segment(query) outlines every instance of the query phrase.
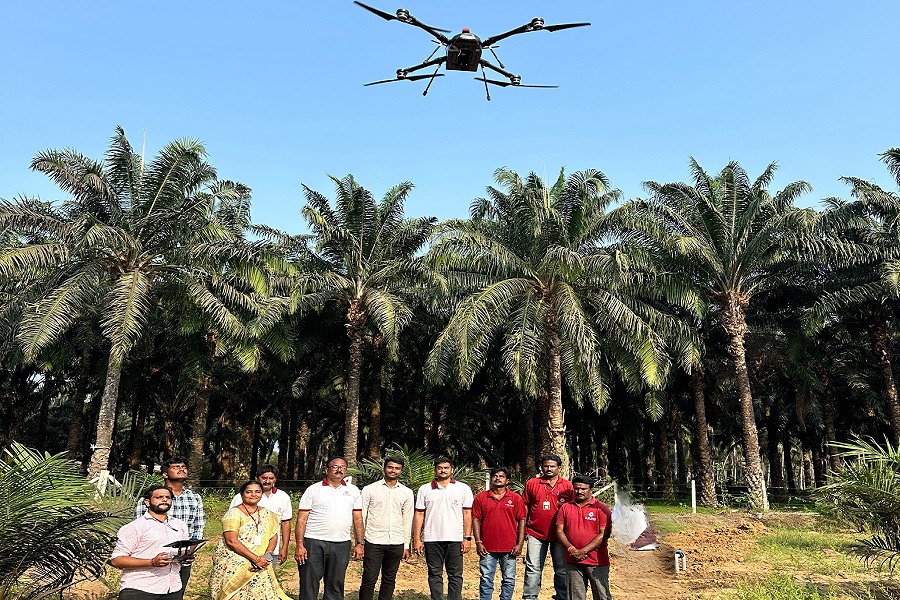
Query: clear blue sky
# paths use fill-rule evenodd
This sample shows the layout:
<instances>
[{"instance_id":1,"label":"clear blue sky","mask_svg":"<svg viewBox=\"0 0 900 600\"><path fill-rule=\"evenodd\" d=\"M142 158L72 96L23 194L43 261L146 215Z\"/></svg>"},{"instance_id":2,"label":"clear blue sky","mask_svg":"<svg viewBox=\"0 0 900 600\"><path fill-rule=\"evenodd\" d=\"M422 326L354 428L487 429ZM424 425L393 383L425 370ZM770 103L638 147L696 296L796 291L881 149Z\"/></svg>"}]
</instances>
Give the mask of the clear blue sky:
<instances>
[{"instance_id":1,"label":"clear blue sky","mask_svg":"<svg viewBox=\"0 0 900 600\"><path fill-rule=\"evenodd\" d=\"M40 149L70 147L100 159L117 123L138 149L146 129L148 156L174 137L202 139L220 175L253 187L253 220L297 232L303 230L301 182L332 197L329 175L353 175L379 198L390 185L409 179L417 185L406 206L409 216L465 217L472 199L483 194L497 166L554 175L560 169L600 168L628 198L642 194L641 181L685 181L689 155L713 172L735 158L755 177L773 159L781 165L776 187L804 178L816 189L802 203L815 206L822 197L849 195L837 177L852 174L895 189L877 154L900 143L900 72L896 57L900 3L896 0L743 2L640 0L599 2L370 0L370 4L392 14L401 5L423 22L457 32L466 26L483 38L543 16L547 24L589 20L594 26L552 33L536 32L500 41L499 58L527 84L559 84L555 90L492 88L491 103L471 73L452 72L436 80L428 97L421 97L426 82L403 82L363 88L365 82L393 77L396 69L423 61L435 46L425 32L395 21L386 22L345 0L314 2L3 2L0 11L0 197L33 196L58 200L62 195L44 176L28 171L29 160Z\"/></svg>"}]
</instances>

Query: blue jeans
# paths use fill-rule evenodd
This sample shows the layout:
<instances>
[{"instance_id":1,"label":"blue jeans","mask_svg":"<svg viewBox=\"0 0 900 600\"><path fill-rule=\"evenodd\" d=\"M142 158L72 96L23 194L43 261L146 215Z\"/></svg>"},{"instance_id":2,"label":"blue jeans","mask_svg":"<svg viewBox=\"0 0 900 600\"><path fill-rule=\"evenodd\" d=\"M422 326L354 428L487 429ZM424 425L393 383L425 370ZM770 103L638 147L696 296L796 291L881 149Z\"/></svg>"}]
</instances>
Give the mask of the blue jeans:
<instances>
[{"instance_id":1,"label":"blue jeans","mask_svg":"<svg viewBox=\"0 0 900 600\"><path fill-rule=\"evenodd\" d=\"M479 588L480 600L491 600L494 589L494 581L497 565L500 564L501 572L501 583L500 600L511 600L515 585L516 565L517 559L508 552L488 552L479 562L481 575Z\"/></svg>"},{"instance_id":2,"label":"blue jeans","mask_svg":"<svg viewBox=\"0 0 900 600\"><path fill-rule=\"evenodd\" d=\"M523 595L523 600L533 600L537 599L541 586L541 575L546 559L548 548L552 558L554 573L554 591L553 600L567 600L567 573L565 559L565 549L557 542L550 542L527 535L527 541Z\"/></svg>"}]
</instances>

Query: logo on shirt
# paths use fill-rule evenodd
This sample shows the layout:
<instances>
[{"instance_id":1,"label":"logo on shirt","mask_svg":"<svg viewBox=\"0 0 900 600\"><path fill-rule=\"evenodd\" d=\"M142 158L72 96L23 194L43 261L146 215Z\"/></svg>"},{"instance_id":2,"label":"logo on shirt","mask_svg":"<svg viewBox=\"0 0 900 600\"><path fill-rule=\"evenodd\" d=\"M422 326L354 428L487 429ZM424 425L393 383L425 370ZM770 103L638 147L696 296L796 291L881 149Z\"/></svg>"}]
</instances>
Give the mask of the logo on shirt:
<instances>
[{"instance_id":1,"label":"logo on shirt","mask_svg":"<svg viewBox=\"0 0 900 600\"><path fill-rule=\"evenodd\" d=\"M589 511L585 517L584 516L584 520L591 521L597 521L597 517L595 515L594 511Z\"/></svg>"}]
</instances>

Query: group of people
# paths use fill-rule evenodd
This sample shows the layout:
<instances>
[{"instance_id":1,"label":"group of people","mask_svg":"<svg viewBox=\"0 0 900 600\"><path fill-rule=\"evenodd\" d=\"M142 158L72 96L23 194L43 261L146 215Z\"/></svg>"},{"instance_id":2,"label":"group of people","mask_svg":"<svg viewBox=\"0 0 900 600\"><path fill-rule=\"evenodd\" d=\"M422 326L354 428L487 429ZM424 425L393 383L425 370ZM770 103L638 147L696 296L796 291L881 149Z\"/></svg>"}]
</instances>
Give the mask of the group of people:
<instances>
[{"instance_id":1,"label":"group of people","mask_svg":"<svg viewBox=\"0 0 900 600\"><path fill-rule=\"evenodd\" d=\"M512 600L518 558L524 554L525 567L523 600L536 600L541 586L541 574L549 551L554 566L554 600L585 600L589 587L594 600L610 600L608 540L611 532L611 511L592 496L593 479L578 475L570 481L559 475L561 458L548 453L540 458L540 475L528 481L521 496L509 489L510 473L504 466L491 469L488 489L474 496L469 486L453 479L453 462L443 457L434 460L434 479L414 492L400 482L405 460L390 456L383 462L383 478L361 489L346 481L347 463L341 456L328 459L323 480L308 487L301 496L293 529L301 600L315 600L323 588L323 600L343 600L346 571L351 557L363 563L359 600L374 600L376 583L381 579L377 600L392 599L399 567L412 553L425 556L431 600L445 600L444 573L447 579L446 600L462 600L463 555L474 548L480 559L479 600L492 600L497 567L501 573L500 600ZM119 600L181 600L190 577L193 545L179 550L174 542L202 539L206 520L201 496L184 487L188 469L183 458L175 458L161 465L167 486L151 486L136 507L135 520L120 529L110 564L123 570ZM222 519L223 535L215 550L209 585L212 600L288 600L275 575L275 567L287 560L294 514L290 496L276 487L278 471L273 465L261 465L254 480L244 483Z\"/></svg>"}]
</instances>

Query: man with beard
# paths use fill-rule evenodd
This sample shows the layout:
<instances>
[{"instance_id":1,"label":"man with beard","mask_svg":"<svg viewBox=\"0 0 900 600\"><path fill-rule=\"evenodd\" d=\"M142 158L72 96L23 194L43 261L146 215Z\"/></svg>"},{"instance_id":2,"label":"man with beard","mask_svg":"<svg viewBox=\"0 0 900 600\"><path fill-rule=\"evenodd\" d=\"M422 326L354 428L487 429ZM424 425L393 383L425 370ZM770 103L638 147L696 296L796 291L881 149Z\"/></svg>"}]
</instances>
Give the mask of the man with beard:
<instances>
[{"instance_id":1,"label":"man with beard","mask_svg":"<svg viewBox=\"0 0 900 600\"><path fill-rule=\"evenodd\" d=\"M609 581L610 560L607 543L611 533L611 511L606 505L593 497L591 491L595 480L586 476L577 476L572 479L575 495L574 502L564 504L559 510L556 520L556 532L560 544L566 547L566 562L569 600L586 600L588 584L594 600L611 600Z\"/></svg>"},{"instance_id":2,"label":"man with beard","mask_svg":"<svg viewBox=\"0 0 900 600\"><path fill-rule=\"evenodd\" d=\"M152 486L145 492L143 501L146 511L142 516L120 528L117 535L117 542L110 561L110 565L123 570L118 600L180 600L183 595L183 586L180 574L181 563L173 560L175 549L164 547L169 543L188 539L187 523L167 515L173 504L173 492L165 486Z\"/></svg>"},{"instance_id":3,"label":"man with beard","mask_svg":"<svg viewBox=\"0 0 900 600\"><path fill-rule=\"evenodd\" d=\"M280 520L280 526L277 543L273 552L272 562L274 568L286 561L291 532L292 516L292 502L290 496L285 492L276 488L278 469L274 465L264 464L257 467L255 479L261 486L263 492L258 506L278 515ZM230 509L239 506L242 502L241 494L236 494L231 502Z\"/></svg>"}]
</instances>

